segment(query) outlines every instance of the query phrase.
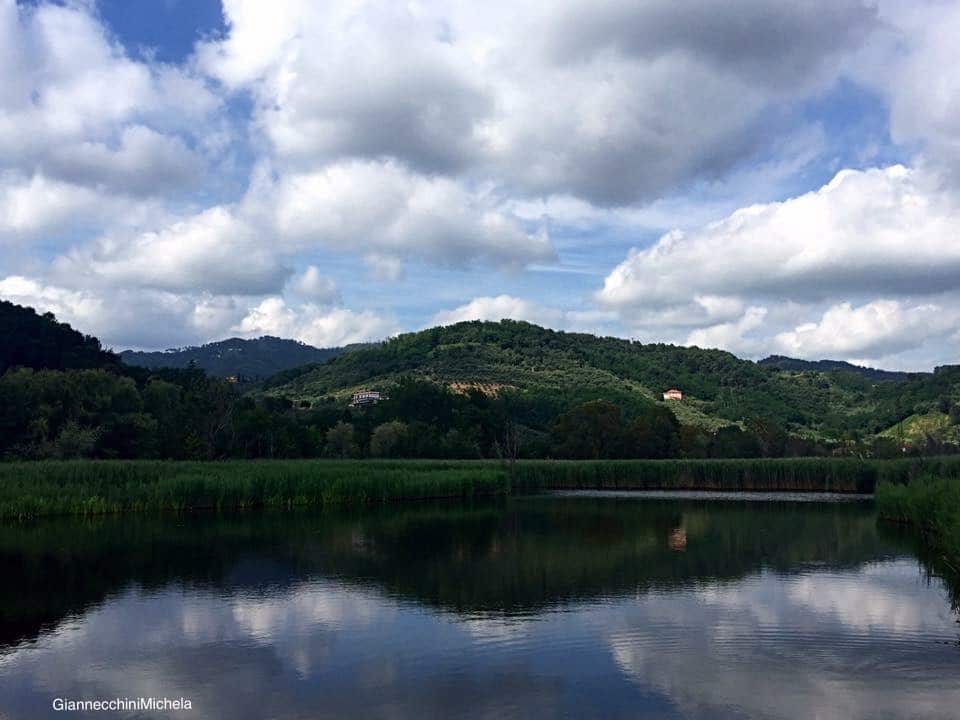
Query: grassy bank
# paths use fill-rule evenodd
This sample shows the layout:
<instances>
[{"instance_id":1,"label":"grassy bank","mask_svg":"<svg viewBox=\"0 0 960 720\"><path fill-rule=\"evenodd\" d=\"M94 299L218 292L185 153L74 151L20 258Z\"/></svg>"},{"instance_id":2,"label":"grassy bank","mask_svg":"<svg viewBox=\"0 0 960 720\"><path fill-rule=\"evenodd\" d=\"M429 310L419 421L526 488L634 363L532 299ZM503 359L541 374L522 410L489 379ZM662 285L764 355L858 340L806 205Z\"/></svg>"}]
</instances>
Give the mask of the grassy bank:
<instances>
[{"instance_id":1,"label":"grassy bank","mask_svg":"<svg viewBox=\"0 0 960 720\"><path fill-rule=\"evenodd\" d=\"M144 461L73 461L0 464L0 518L28 518L46 515L118 513L132 511L340 505L364 505L432 498L454 498L508 493L510 481L502 467L491 463L424 462L306 461L236 461L211 463Z\"/></svg>"},{"instance_id":2,"label":"grassy bank","mask_svg":"<svg viewBox=\"0 0 960 720\"><path fill-rule=\"evenodd\" d=\"M518 463L514 475L514 487L523 490L552 489L688 489L734 491L767 491L871 493L880 482L904 484L923 474L935 472L955 477L960 475L960 457L926 459L862 460L851 458L800 458L778 459L574 461L529 461Z\"/></svg>"},{"instance_id":3,"label":"grassy bank","mask_svg":"<svg viewBox=\"0 0 960 720\"><path fill-rule=\"evenodd\" d=\"M739 491L797 491L869 493L879 484L906 485L923 476L960 477L960 458L878 461L831 459L566 461L520 461L509 469L496 461L334 461L330 460L191 462L131 461L73 461L0 464L0 520L63 514L98 514L134 511L340 505L366 505L432 498L455 498L556 489L694 489Z\"/></svg>"},{"instance_id":4,"label":"grassy bank","mask_svg":"<svg viewBox=\"0 0 960 720\"><path fill-rule=\"evenodd\" d=\"M911 526L921 534L925 542L955 574L960 572L960 478L929 475L916 479L908 484L882 482L876 489L876 502L879 515L882 519Z\"/></svg>"}]
</instances>

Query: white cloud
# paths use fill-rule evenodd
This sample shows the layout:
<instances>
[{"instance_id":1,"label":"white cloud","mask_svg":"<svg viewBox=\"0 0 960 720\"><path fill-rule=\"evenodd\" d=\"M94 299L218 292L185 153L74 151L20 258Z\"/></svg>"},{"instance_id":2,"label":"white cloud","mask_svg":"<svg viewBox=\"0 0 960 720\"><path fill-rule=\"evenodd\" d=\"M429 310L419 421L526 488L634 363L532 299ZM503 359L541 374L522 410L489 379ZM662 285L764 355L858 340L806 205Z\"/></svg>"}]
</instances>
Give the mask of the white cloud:
<instances>
[{"instance_id":1,"label":"white cloud","mask_svg":"<svg viewBox=\"0 0 960 720\"><path fill-rule=\"evenodd\" d=\"M960 245L954 241L955 228L960 218L960 206L953 194L933 184L935 179L916 170L895 166L884 169L842 172L821 189L783 202L749 207L698 231L669 233L648 249L636 250L607 277L598 297L602 303L617 307L651 305L666 306L687 302L693 294L734 296L751 293L780 298L807 299L829 298L840 289L848 293L891 292L935 293L960 286Z\"/></svg>"},{"instance_id":2,"label":"white cloud","mask_svg":"<svg viewBox=\"0 0 960 720\"><path fill-rule=\"evenodd\" d=\"M131 125L121 131L115 149L105 142L83 141L71 146L66 146L46 163L50 171L67 180L121 188L127 193L147 194L179 189L191 185L202 176L203 162L179 137L164 135L142 125Z\"/></svg>"},{"instance_id":3,"label":"white cloud","mask_svg":"<svg viewBox=\"0 0 960 720\"><path fill-rule=\"evenodd\" d=\"M243 317L243 307L234 298L199 294L177 294L153 290L112 288L78 290L47 283L35 278L20 276L0 277L0 297L15 303L32 307L41 312L53 312L60 321L69 323L78 330L95 335L108 346L120 349L169 347L200 343L222 338L227 330Z\"/></svg>"},{"instance_id":4,"label":"white cloud","mask_svg":"<svg viewBox=\"0 0 960 720\"><path fill-rule=\"evenodd\" d=\"M505 267L519 267L534 261L551 259L554 251L545 235L527 233L516 219L498 210L493 199L467 191L459 182L441 177L428 177L410 172L396 162L353 161L328 166L314 173L289 175L280 179L269 202L274 209L276 231L293 246L306 247L316 244L343 250L361 250L366 253L393 258L413 256L435 264L460 267L478 260Z\"/></svg>"},{"instance_id":5,"label":"white cloud","mask_svg":"<svg viewBox=\"0 0 960 720\"><path fill-rule=\"evenodd\" d=\"M677 227L652 246L636 250L608 274L597 305L558 310L536 301L548 281L541 272L517 298L482 278L474 299L436 318L512 316L567 329L627 331L638 338L723 346L750 355L776 351L809 356L904 357L921 346L940 361L951 356L960 283L959 204L954 192L960 167L958 80L941 69L955 64L960 8L937 0L802 0L788 4L743 0L714 8L707 26L701 9L667 0L539 3L337 2L224 0L225 34L200 43L194 56L178 65L133 58L88 3L0 2L0 244L5 269L110 312L152 301L169 310L171 337L228 329L251 316L246 307L287 291L290 297L252 321L335 338L351 318L326 320L338 291L363 278L365 292L404 292L424 264L439 293L425 286L417 308L435 314L437 296L450 297L446 268L519 270L560 260L564 268L590 273L606 268L612 244ZM772 204L811 167L824 171L837 117L816 118L818 103L830 102L840 79L874 91L889 109L890 135L901 147L876 150L881 158L916 153L908 167L844 171L820 190ZM868 158L876 137L856 138L846 157ZM328 251L347 256L318 271ZM124 323L100 321L113 332Z\"/></svg>"},{"instance_id":6,"label":"white cloud","mask_svg":"<svg viewBox=\"0 0 960 720\"><path fill-rule=\"evenodd\" d=\"M857 77L886 99L890 107L890 131L893 141L921 149L923 162L950 170L954 184L960 179L960 80L957 74L944 70L955 66L960 56L956 39L960 30L960 7L956 3L937 0L918 0L914 3L895 0L880 0L878 6L885 33L879 36L865 51L857 69Z\"/></svg>"},{"instance_id":7,"label":"white cloud","mask_svg":"<svg viewBox=\"0 0 960 720\"><path fill-rule=\"evenodd\" d=\"M452 310L440 312L434 316L431 325L448 325L471 320L498 321L502 319L522 320L548 327L556 327L563 323L563 312L540 305L534 302L507 295L501 295L494 297L478 297L467 303Z\"/></svg>"},{"instance_id":8,"label":"white cloud","mask_svg":"<svg viewBox=\"0 0 960 720\"><path fill-rule=\"evenodd\" d=\"M0 43L4 72L0 85L0 167L45 175L52 179L93 186L103 184L121 192L149 194L170 190L197 176L205 163L180 135L202 135L207 117L218 109L221 101L207 89L203 81L183 68L151 65L129 59L88 9L79 4L56 5L52 4L23 5L10 0L0 0Z\"/></svg>"},{"instance_id":9,"label":"white cloud","mask_svg":"<svg viewBox=\"0 0 960 720\"><path fill-rule=\"evenodd\" d=\"M431 325L448 325L470 320L495 321L505 319L520 320L546 327L561 330L602 334L612 332L616 322L616 314L605 311L585 311L565 310L549 307L533 301L504 294L505 295L478 297L465 304L451 310L442 311L434 315L430 322Z\"/></svg>"},{"instance_id":10,"label":"white cloud","mask_svg":"<svg viewBox=\"0 0 960 720\"><path fill-rule=\"evenodd\" d=\"M382 316L372 311L355 312L344 308L331 308L308 304L297 307L290 306L281 297L269 297L252 309L233 329L248 336L272 335L296 339L316 347L334 347L352 343L383 339L398 332L398 327L391 318Z\"/></svg>"},{"instance_id":11,"label":"white cloud","mask_svg":"<svg viewBox=\"0 0 960 720\"><path fill-rule=\"evenodd\" d=\"M896 166L865 171L844 170L821 189L781 202L747 207L701 229L669 232L649 248L634 251L608 275L596 297L603 305L619 312L625 324L638 330L671 329L687 344L721 347L749 355L779 352L807 357L878 358L913 348L929 339L943 336L957 327L960 305L951 293L960 288L960 246L955 239L955 229L960 223L960 205L955 194L928 171Z\"/></svg>"},{"instance_id":12,"label":"white cloud","mask_svg":"<svg viewBox=\"0 0 960 720\"><path fill-rule=\"evenodd\" d=\"M309 301L321 304L329 304L335 302L339 299L339 293L335 281L321 274L316 266L310 265L300 274L291 280L290 287L300 297Z\"/></svg>"},{"instance_id":13,"label":"white cloud","mask_svg":"<svg viewBox=\"0 0 960 720\"><path fill-rule=\"evenodd\" d=\"M231 208L216 206L191 217L174 222L158 232L144 232L135 236L103 237L95 245L59 258L55 266L59 276L98 283L154 288L175 292L207 292L216 294L260 295L277 291L282 288L290 272L282 263L275 248L265 242L247 222L238 218Z\"/></svg>"},{"instance_id":14,"label":"white cloud","mask_svg":"<svg viewBox=\"0 0 960 720\"><path fill-rule=\"evenodd\" d=\"M749 307L744 312L742 316L734 321L719 323L708 327L695 330L688 336L686 344L700 347L732 349L742 353L753 354L756 350L756 345L752 349L750 342L745 336L750 332L762 326L767 310L762 307Z\"/></svg>"},{"instance_id":15,"label":"white cloud","mask_svg":"<svg viewBox=\"0 0 960 720\"><path fill-rule=\"evenodd\" d=\"M568 1L560 4L492 2L480 8L464 4L328 3L288 0L268 9L253 0L231 0L223 5L229 31L225 38L204 44L198 53L201 67L233 88L251 88L256 99L256 122L279 162L293 168L315 167L347 157L394 158L417 171L477 174L528 194L569 193L605 206L661 196L694 179L719 177L770 142L760 123L773 105L823 88L837 77L838 60L858 48L876 24L876 10L859 0L781 6L750 0L714 10L709 33L702 30L702 11L666 1L642 3Z\"/></svg>"},{"instance_id":16,"label":"white cloud","mask_svg":"<svg viewBox=\"0 0 960 720\"><path fill-rule=\"evenodd\" d=\"M805 323L790 331L779 333L774 338L775 347L780 353L806 358L822 357L833 354L839 354L845 357L857 357L872 358L881 357L918 347L928 340L942 336L950 331L960 328L960 302L947 307L938 304L911 305L896 300L877 300L855 308L849 302L835 305L826 310L818 322Z\"/></svg>"},{"instance_id":17,"label":"white cloud","mask_svg":"<svg viewBox=\"0 0 960 720\"><path fill-rule=\"evenodd\" d=\"M71 227L77 227L89 223L98 224L108 220L115 214L132 212L131 204L122 197L107 196L87 187L48 178L40 174L27 178L11 172L0 176L0 240L21 242Z\"/></svg>"}]
</instances>

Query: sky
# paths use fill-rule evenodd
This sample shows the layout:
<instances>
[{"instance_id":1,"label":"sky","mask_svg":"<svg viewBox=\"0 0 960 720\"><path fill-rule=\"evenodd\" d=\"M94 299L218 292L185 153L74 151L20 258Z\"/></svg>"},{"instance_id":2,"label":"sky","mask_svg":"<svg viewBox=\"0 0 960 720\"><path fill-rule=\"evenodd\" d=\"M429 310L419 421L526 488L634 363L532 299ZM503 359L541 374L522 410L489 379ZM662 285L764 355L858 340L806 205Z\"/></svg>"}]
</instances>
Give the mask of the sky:
<instances>
[{"instance_id":1,"label":"sky","mask_svg":"<svg viewBox=\"0 0 960 720\"><path fill-rule=\"evenodd\" d=\"M158 349L268 334L331 347L468 319L516 318L563 330L724 349L749 359L773 354L847 360L886 368L924 370L957 361L960 344L960 49L960 3L955 0L737 0L724 3L664 0L389 1L233 0L0 0L0 297L49 312L114 348Z\"/></svg>"}]
</instances>

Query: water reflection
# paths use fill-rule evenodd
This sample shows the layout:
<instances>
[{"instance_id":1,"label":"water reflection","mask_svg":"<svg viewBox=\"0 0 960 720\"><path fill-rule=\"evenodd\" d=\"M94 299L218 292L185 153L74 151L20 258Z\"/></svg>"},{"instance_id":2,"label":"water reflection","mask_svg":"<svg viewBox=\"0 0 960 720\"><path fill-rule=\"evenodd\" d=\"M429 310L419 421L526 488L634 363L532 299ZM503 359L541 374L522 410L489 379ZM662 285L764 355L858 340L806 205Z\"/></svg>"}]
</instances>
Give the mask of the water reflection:
<instances>
[{"instance_id":1,"label":"water reflection","mask_svg":"<svg viewBox=\"0 0 960 720\"><path fill-rule=\"evenodd\" d=\"M955 645L958 627L942 585L921 574L916 560L896 537L879 534L869 505L834 506L540 498L472 507L432 507L374 514L206 517L48 524L0 531L0 559L6 578L0 598L5 649L0 650L0 717L46 717L53 697L190 697L200 717L594 716L599 717L951 717L960 703L960 651Z\"/></svg>"}]
</instances>

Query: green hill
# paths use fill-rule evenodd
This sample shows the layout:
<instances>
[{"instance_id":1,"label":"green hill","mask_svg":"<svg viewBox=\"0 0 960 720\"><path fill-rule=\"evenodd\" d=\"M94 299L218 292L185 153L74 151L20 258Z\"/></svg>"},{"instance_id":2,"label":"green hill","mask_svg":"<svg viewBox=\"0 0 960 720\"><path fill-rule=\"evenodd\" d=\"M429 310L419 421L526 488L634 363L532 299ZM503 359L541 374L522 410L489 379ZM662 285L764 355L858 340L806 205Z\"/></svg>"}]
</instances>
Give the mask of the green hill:
<instances>
[{"instance_id":1,"label":"green hill","mask_svg":"<svg viewBox=\"0 0 960 720\"><path fill-rule=\"evenodd\" d=\"M297 341L268 336L255 339L234 338L202 345L156 352L124 351L119 355L125 363L150 369L198 367L215 376L222 377L237 376L253 380L269 377L286 370L312 364L322 363L344 352L350 348L331 348L319 349Z\"/></svg>"},{"instance_id":2,"label":"green hill","mask_svg":"<svg viewBox=\"0 0 960 720\"><path fill-rule=\"evenodd\" d=\"M918 414L912 414L880 433L881 437L886 437L915 444L925 443L929 438L934 438L940 441L956 444L960 443L960 426L952 422L949 414L935 409L926 413Z\"/></svg>"},{"instance_id":3,"label":"green hill","mask_svg":"<svg viewBox=\"0 0 960 720\"><path fill-rule=\"evenodd\" d=\"M656 403L667 404L682 423L710 429L762 419L779 423L792 434L824 439L875 435L909 414L928 409L945 397L960 401L960 367L939 368L936 372L889 379L849 372L848 368L793 370L740 359L727 352L554 331L523 322L505 320L500 322L468 322L401 335L378 346L343 355L281 383L271 382L268 394L306 405L331 397L344 402L358 389L369 388L387 391L405 376L428 381L465 393L472 388L490 395L507 395L526 408L525 416L533 425L582 402L603 399L629 409ZM684 400L662 403L661 392L674 387L683 390Z\"/></svg>"},{"instance_id":4,"label":"green hill","mask_svg":"<svg viewBox=\"0 0 960 720\"><path fill-rule=\"evenodd\" d=\"M51 313L39 314L34 309L0 300L0 374L13 367L64 370L71 369L118 368L121 360L113 353L103 350L98 339L78 332L65 323L57 322Z\"/></svg>"},{"instance_id":5,"label":"green hill","mask_svg":"<svg viewBox=\"0 0 960 720\"><path fill-rule=\"evenodd\" d=\"M716 458L842 454L901 455L901 441L910 440L919 452L954 452L960 444L960 366L947 366L901 379L879 380L841 368L835 370L772 368L724 352L552 331L523 322L470 322L403 335L383 343L342 352L326 361L286 369L251 391L208 374L201 367L149 369L126 365L94 339L29 309L3 302L0 311L4 342L0 348L0 459L74 458L78 457L203 459L276 457L565 458ZM364 388L385 391L389 399L371 406L349 407L352 392ZM287 342L270 339L254 342L252 347L289 349ZM661 396L668 387L683 390L683 400L664 402ZM262 366L220 368L239 374L269 366L269 353ZM221 362L251 361L243 351Z\"/></svg>"},{"instance_id":6,"label":"green hill","mask_svg":"<svg viewBox=\"0 0 960 720\"><path fill-rule=\"evenodd\" d=\"M929 373L912 373L884 370L852 364L845 361L829 360L808 361L777 355L773 355L759 361L760 366L779 370L817 372L845 372L852 373L873 381L906 381L916 376Z\"/></svg>"}]
</instances>

